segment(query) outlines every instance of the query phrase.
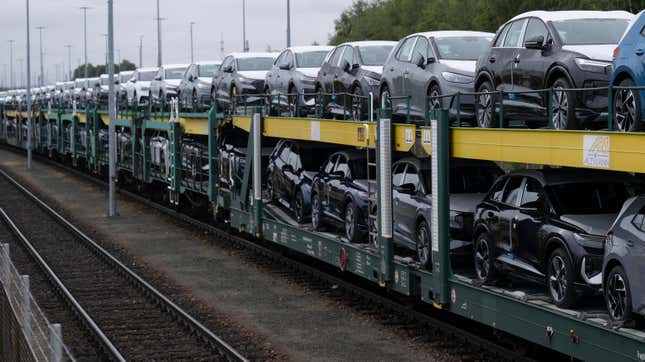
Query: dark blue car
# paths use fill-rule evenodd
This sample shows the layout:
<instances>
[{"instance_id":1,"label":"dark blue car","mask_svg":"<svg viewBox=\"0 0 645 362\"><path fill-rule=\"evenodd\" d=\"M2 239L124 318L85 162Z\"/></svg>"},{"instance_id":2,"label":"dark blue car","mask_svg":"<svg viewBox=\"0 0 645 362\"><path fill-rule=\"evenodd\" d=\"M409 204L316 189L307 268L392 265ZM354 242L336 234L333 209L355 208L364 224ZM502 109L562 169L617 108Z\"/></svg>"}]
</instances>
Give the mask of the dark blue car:
<instances>
[{"instance_id":1,"label":"dark blue car","mask_svg":"<svg viewBox=\"0 0 645 362\"><path fill-rule=\"evenodd\" d=\"M631 25L623 36L618 46L614 51L612 86L618 87L614 92L613 106L614 120L614 129L619 131L626 132L638 131L643 129L643 117L645 110L643 100L645 96L645 90L637 90L629 87L645 86L645 11L641 11L634 19Z\"/></svg>"}]
</instances>

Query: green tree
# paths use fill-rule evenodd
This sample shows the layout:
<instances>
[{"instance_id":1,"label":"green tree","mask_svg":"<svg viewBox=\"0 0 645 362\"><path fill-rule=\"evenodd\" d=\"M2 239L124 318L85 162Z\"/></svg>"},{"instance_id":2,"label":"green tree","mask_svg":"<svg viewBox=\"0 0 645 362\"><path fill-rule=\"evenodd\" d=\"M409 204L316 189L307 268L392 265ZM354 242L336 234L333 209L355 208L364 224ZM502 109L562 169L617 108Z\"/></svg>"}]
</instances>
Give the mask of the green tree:
<instances>
[{"instance_id":1,"label":"green tree","mask_svg":"<svg viewBox=\"0 0 645 362\"><path fill-rule=\"evenodd\" d=\"M94 65L88 62L88 77L98 77L102 74L107 74L107 69L106 65ZM128 71L136 69L136 65L125 58L120 64L115 64L115 73L122 71ZM84 65L81 65L75 69L74 68L73 74L74 78L84 78Z\"/></svg>"}]
</instances>

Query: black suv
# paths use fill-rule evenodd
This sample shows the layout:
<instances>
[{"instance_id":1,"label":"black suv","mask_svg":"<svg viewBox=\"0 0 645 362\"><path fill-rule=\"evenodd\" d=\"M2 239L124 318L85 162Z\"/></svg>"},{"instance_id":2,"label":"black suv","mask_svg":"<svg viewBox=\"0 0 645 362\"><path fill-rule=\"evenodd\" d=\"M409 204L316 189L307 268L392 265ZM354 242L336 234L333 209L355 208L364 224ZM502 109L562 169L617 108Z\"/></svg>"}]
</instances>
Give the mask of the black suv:
<instances>
[{"instance_id":1,"label":"black suv","mask_svg":"<svg viewBox=\"0 0 645 362\"><path fill-rule=\"evenodd\" d=\"M358 242L367 229L368 209L367 155L365 151L349 150L335 153L331 155L315 177L313 182L312 201L312 224L315 229L320 230L328 223L344 226L346 238L351 242Z\"/></svg>"},{"instance_id":2,"label":"black suv","mask_svg":"<svg viewBox=\"0 0 645 362\"><path fill-rule=\"evenodd\" d=\"M477 207L474 226L475 232L474 258L476 275L481 281L489 282L495 279L496 271L509 270L521 271L523 275L547 284L548 291L555 304L561 307L567 307L574 304L578 291L599 290L602 283L603 246L606 234L626 199L638 192L640 187L632 176L608 171L596 171L564 168L560 169L526 170L514 172L498 179L482 203Z\"/></svg>"},{"instance_id":3,"label":"black suv","mask_svg":"<svg viewBox=\"0 0 645 362\"><path fill-rule=\"evenodd\" d=\"M518 15L499 29L489 51L478 59L475 86L478 93L476 104L476 120L480 127L498 127L497 111L499 96L496 91L506 91L503 103L505 119L524 120L528 127L538 127L548 124L549 102L551 106L553 128L559 129L578 129L581 121L591 121L599 119L600 113L607 111L608 101L606 89L582 91L565 91L572 88L608 87L611 72L612 53L633 17L631 13L620 11L535 11ZM550 103L547 91L531 92L553 87Z\"/></svg>"},{"instance_id":4,"label":"black suv","mask_svg":"<svg viewBox=\"0 0 645 362\"><path fill-rule=\"evenodd\" d=\"M303 223L309 216L311 212L311 192L313 180L321 165L336 148L330 145L315 143L311 144L289 140L280 140L270 156L266 179L267 188L270 200L279 202L292 210L298 223Z\"/></svg>"}]
</instances>

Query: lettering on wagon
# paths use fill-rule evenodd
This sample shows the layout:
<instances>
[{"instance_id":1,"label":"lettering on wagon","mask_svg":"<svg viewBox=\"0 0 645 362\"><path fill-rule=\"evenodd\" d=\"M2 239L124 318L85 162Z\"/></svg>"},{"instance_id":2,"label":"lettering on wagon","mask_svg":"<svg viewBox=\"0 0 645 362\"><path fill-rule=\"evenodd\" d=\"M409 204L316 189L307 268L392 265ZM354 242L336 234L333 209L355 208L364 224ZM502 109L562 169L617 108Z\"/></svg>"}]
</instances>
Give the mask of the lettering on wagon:
<instances>
[{"instance_id":1,"label":"lettering on wagon","mask_svg":"<svg viewBox=\"0 0 645 362\"><path fill-rule=\"evenodd\" d=\"M608 168L610 167L610 136L606 135L583 135L583 165L591 167Z\"/></svg>"}]
</instances>

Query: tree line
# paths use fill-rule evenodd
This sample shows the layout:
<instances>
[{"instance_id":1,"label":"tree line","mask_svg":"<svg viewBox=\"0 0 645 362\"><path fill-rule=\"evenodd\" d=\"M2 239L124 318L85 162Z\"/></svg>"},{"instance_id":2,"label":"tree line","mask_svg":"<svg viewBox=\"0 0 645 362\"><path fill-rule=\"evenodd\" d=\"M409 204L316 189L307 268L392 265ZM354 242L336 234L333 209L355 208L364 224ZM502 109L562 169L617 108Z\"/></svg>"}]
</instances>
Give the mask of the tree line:
<instances>
[{"instance_id":1,"label":"tree line","mask_svg":"<svg viewBox=\"0 0 645 362\"><path fill-rule=\"evenodd\" d=\"M473 30L495 32L498 27L519 13L534 10L624 10L636 13L645 7L645 0L478 0L356 0L352 6L343 12L335 22L335 28L329 43L335 45L348 41L363 40L397 40L411 33L438 30Z\"/></svg>"},{"instance_id":2,"label":"tree line","mask_svg":"<svg viewBox=\"0 0 645 362\"><path fill-rule=\"evenodd\" d=\"M88 62L88 77L98 77L102 74L107 74L107 66L99 64L95 65ZM133 63L125 59L119 64L115 64L114 67L115 74L121 71L127 71L134 70L138 67ZM85 69L83 64L73 70L73 75L74 79L79 78L83 78L85 73L84 69Z\"/></svg>"}]
</instances>

